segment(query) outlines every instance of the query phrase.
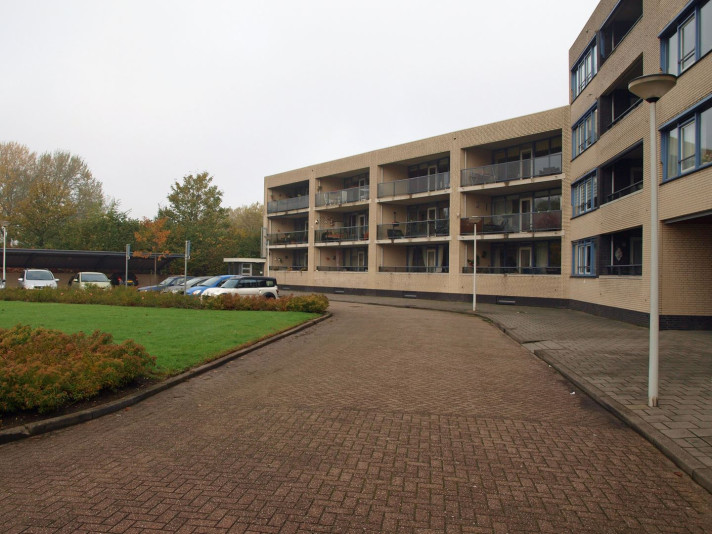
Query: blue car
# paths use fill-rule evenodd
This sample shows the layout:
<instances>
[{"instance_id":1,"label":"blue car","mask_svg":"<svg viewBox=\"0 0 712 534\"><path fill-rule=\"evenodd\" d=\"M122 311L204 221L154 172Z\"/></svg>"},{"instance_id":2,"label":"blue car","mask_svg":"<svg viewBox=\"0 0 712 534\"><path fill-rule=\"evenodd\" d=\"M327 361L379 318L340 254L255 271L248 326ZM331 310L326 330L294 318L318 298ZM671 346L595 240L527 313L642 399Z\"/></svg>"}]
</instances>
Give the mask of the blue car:
<instances>
[{"instance_id":1,"label":"blue car","mask_svg":"<svg viewBox=\"0 0 712 534\"><path fill-rule=\"evenodd\" d=\"M218 275L210 278L193 287L189 287L186 293L188 295L200 296L202 292L209 288L215 287L222 282L222 281L232 277L234 275Z\"/></svg>"}]
</instances>

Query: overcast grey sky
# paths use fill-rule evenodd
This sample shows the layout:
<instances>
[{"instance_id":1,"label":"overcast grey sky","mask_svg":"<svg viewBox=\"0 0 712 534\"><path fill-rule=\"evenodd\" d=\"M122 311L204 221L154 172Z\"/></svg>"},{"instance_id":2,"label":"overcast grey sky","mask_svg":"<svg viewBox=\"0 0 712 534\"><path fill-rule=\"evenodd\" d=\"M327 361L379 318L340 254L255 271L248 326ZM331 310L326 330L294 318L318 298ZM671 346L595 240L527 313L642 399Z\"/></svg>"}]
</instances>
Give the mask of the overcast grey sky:
<instances>
[{"instance_id":1,"label":"overcast grey sky","mask_svg":"<svg viewBox=\"0 0 712 534\"><path fill-rule=\"evenodd\" d=\"M3 52L0 88L0 142L16 141L39 153L61 149L82 157L109 195L134 217L155 217L159 205L164 205L172 183L186 175L208 170L224 193L224 206L235 207L263 201L263 176L568 104L568 50L599 1L595 0L494 1L472 0L360 0L356 1L298 0L253 1L201 0L0 0L0 48Z\"/></svg>"}]
</instances>

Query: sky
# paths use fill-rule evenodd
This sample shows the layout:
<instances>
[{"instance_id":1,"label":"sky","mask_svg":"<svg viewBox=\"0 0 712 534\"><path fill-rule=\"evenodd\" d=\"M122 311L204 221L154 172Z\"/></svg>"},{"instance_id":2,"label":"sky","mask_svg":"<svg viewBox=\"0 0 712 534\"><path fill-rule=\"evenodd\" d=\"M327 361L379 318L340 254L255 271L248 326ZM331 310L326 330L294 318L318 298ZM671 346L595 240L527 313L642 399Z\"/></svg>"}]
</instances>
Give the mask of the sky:
<instances>
[{"instance_id":1,"label":"sky","mask_svg":"<svg viewBox=\"0 0 712 534\"><path fill-rule=\"evenodd\" d=\"M106 194L133 218L155 217L160 206L167 206L171 185L191 174L208 172L223 193L223 206L233 208L263 201L264 176L557 107L568 104L568 52L599 0L491 0L231 0L0 0L0 48L3 52L0 70L0 142L19 142L38 154L62 149L83 158Z\"/></svg>"}]
</instances>

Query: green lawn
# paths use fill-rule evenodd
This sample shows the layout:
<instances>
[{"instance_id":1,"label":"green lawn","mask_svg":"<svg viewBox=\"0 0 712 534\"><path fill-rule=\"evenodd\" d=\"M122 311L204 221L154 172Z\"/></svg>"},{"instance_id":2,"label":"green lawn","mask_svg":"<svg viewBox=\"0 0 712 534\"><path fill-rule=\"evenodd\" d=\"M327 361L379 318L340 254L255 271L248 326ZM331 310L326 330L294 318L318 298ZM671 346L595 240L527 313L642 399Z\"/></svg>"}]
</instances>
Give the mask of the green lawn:
<instances>
[{"instance_id":1,"label":"green lawn","mask_svg":"<svg viewBox=\"0 0 712 534\"><path fill-rule=\"evenodd\" d=\"M20 323L36 327L41 326L69 333L82 331L88 333L99 330L112 334L116 343L131 339L144 346L151 355L157 357L157 371L173 374L189 368L245 344L284 330L315 318L316 314L296 312L190 310L171 308L147 308L93 305L0 301L0 328L8 328Z\"/></svg>"}]
</instances>

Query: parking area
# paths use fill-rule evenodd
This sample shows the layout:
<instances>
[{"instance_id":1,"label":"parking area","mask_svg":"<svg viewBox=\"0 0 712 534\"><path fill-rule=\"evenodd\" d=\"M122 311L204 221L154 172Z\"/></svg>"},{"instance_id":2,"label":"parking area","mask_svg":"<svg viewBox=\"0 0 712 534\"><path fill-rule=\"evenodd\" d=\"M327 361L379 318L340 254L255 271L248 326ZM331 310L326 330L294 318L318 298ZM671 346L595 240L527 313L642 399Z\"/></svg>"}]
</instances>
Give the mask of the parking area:
<instances>
[{"instance_id":1,"label":"parking area","mask_svg":"<svg viewBox=\"0 0 712 534\"><path fill-rule=\"evenodd\" d=\"M0 446L0 531L87 532L610 532L706 532L712 524L712 497L648 442L516 342L479 317L436 310L375 306L365 302L331 302L332 318L153 397L125 411L64 430Z\"/></svg>"}]
</instances>

